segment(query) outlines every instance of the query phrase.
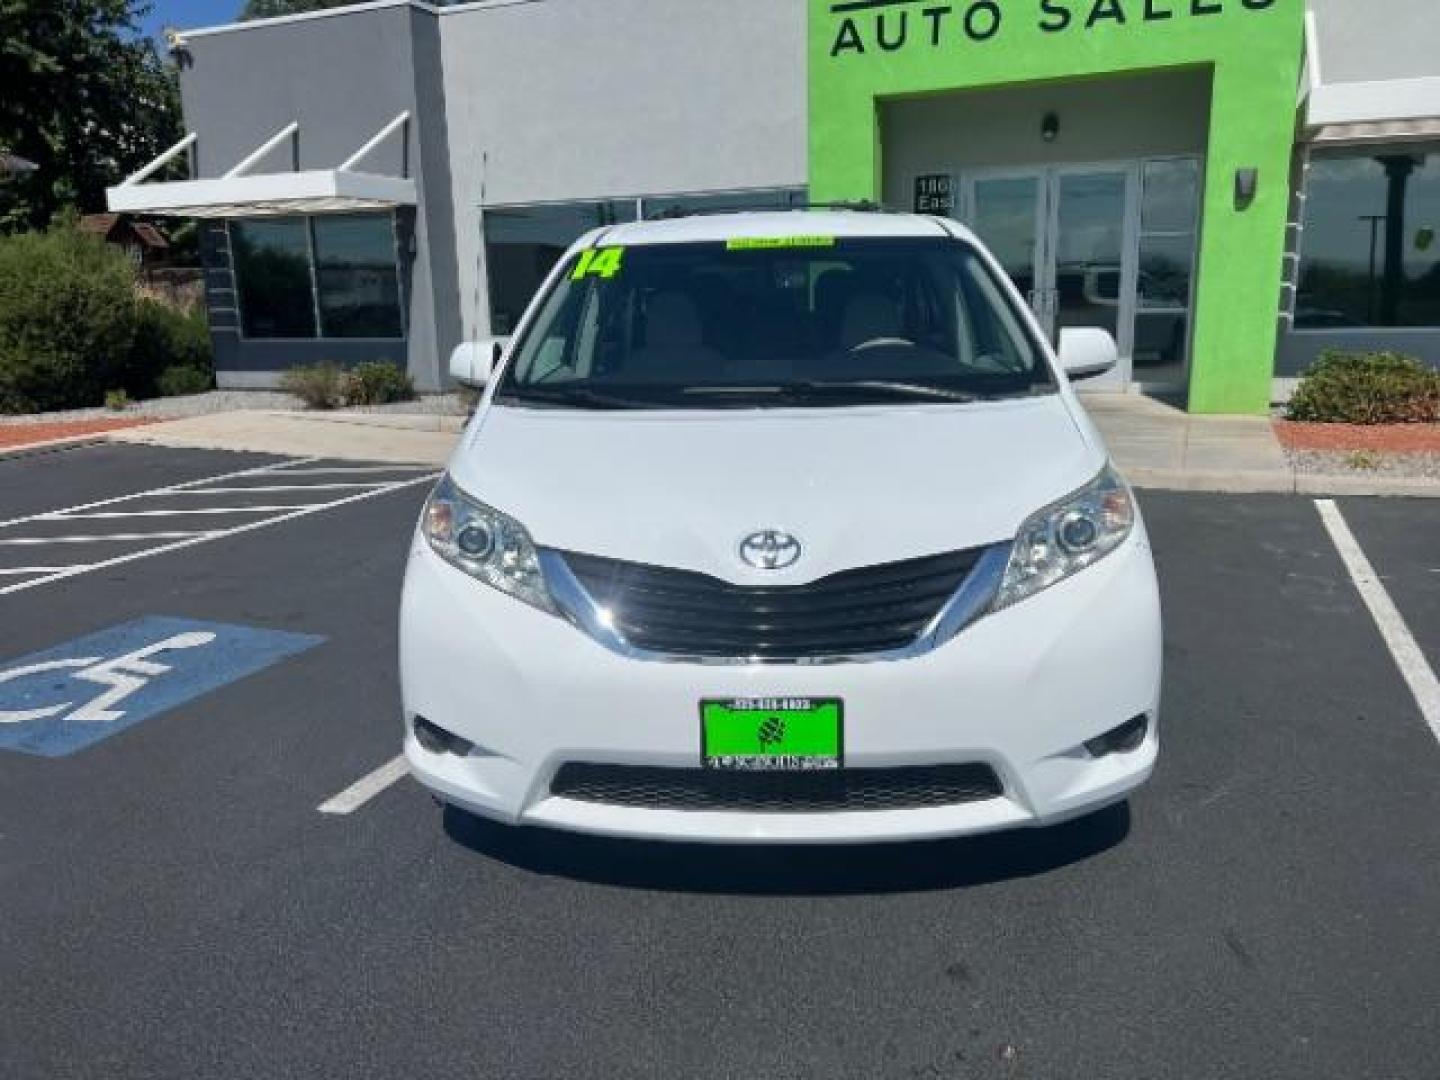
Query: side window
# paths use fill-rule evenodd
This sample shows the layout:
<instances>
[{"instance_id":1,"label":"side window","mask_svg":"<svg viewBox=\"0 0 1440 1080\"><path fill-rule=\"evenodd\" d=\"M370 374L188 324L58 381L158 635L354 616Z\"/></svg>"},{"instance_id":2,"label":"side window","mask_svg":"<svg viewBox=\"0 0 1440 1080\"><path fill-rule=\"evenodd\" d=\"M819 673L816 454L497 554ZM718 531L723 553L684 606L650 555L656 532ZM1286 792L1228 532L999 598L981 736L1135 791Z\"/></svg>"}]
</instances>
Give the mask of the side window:
<instances>
[{"instance_id":1,"label":"side window","mask_svg":"<svg viewBox=\"0 0 1440 1080\"><path fill-rule=\"evenodd\" d=\"M566 368L572 365L570 352L581 306L569 303L573 290L590 288L562 278L546 300L536 325L545 327L544 334L533 347L526 346L518 374L525 381L538 384L565 380Z\"/></svg>"},{"instance_id":2,"label":"side window","mask_svg":"<svg viewBox=\"0 0 1440 1080\"><path fill-rule=\"evenodd\" d=\"M572 363L572 376L582 379L591 377L595 372L601 333L601 288L591 288L580 311L575 353Z\"/></svg>"},{"instance_id":3,"label":"side window","mask_svg":"<svg viewBox=\"0 0 1440 1080\"><path fill-rule=\"evenodd\" d=\"M959 277L957 295L965 310L971 349L967 363L983 374L1008 374L1025 373L1034 369L1036 359L1024 345L1027 339L1009 304L986 270L975 259L969 259L958 269Z\"/></svg>"}]
</instances>

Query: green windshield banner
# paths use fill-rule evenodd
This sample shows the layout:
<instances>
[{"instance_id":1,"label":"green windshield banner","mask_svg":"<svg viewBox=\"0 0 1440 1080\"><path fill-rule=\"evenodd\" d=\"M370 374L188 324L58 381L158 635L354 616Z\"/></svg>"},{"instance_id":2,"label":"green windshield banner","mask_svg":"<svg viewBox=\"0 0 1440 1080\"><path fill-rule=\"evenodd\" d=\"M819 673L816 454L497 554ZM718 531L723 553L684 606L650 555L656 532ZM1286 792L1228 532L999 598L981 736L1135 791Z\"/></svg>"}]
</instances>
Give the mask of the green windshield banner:
<instances>
[{"instance_id":1,"label":"green windshield banner","mask_svg":"<svg viewBox=\"0 0 1440 1080\"><path fill-rule=\"evenodd\" d=\"M733 251L787 249L816 249L833 248L836 244L836 239L831 236L788 236L768 238L738 238L727 241L727 249Z\"/></svg>"}]
</instances>

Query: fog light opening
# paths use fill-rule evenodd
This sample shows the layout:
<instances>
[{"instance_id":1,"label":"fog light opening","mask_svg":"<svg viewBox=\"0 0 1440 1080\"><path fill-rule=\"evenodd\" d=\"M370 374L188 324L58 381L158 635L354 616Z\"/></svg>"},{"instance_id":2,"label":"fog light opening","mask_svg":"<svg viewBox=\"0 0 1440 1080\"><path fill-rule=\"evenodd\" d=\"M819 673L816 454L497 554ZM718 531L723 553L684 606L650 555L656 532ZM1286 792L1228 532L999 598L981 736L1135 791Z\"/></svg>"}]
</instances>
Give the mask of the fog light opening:
<instances>
[{"instance_id":1,"label":"fog light opening","mask_svg":"<svg viewBox=\"0 0 1440 1080\"><path fill-rule=\"evenodd\" d=\"M417 741L428 752L438 754L452 754L462 757L468 756L474 749L474 744L442 728L423 717L417 715L414 720L413 727Z\"/></svg>"},{"instance_id":2,"label":"fog light opening","mask_svg":"<svg viewBox=\"0 0 1440 1080\"><path fill-rule=\"evenodd\" d=\"M1133 752L1141 746L1148 732L1149 722L1148 717L1142 714L1096 738L1085 742L1084 746L1093 757L1098 759L1116 754Z\"/></svg>"}]
</instances>

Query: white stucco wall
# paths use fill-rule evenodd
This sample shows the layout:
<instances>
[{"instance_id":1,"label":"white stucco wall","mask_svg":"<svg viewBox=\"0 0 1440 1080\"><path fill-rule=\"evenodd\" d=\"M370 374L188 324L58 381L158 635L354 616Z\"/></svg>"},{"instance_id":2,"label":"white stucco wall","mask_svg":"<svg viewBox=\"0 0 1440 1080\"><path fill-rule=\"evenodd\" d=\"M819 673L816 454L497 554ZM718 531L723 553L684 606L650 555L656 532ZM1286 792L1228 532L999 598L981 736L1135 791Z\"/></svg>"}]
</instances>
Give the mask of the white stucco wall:
<instances>
[{"instance_id":1,"label":"white stucco wall","mask_svg":"<svg viewBox=\"0 0 1440 1080\"><path fill-rule=\"evenodd\" d=\"M804 0L725 0L721 4L677 0L533 0L493 3L446 13L440 16L463 324L468 335L488 329L479 268L481 202L494 205L639 195L805 185L807 178L806 10Z\"/></svg>"}]
</instances>

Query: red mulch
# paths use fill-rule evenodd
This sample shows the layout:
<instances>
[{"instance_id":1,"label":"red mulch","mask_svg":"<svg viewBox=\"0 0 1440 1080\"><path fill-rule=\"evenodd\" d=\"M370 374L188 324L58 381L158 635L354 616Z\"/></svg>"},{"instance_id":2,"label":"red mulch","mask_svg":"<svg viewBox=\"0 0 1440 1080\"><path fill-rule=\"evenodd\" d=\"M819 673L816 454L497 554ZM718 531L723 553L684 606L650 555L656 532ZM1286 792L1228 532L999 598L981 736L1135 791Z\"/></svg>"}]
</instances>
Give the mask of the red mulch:
<instances>
[{"instance_id":1,"label":"red mulch","mask_svg":"<svg viewBox=\"0 0 1440 1080\"><path fill-rule=\"evenodd\" d=\"M144 425L156 422L153 418L139 419L109 419L50 422L0 424L0 448L11 449L31 444L66 438L96 434Z\"/></svg>"},{"instance_id":2,"label":"red mulch","mask_svg":"<svg viewBox=\"0 0 1440 1080\"><path fill-rule=\"evenodd\" d=\"M1440 453L1440 424L1354 425L1292 422L1274 421L1276 434L1282 445L1297 450L1334 451L1352 451L1361 450L1394 453Z\"/></svg>"}]
</instances>

